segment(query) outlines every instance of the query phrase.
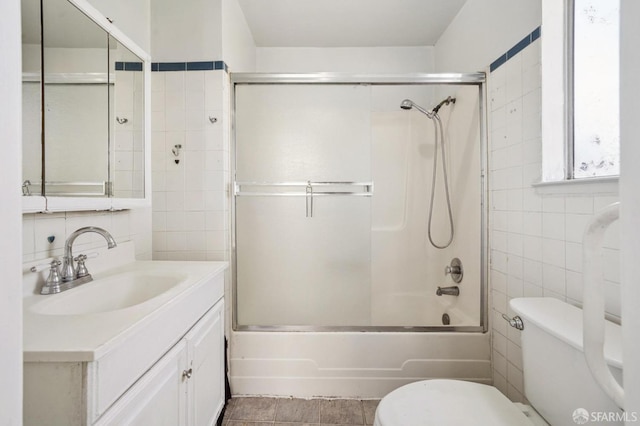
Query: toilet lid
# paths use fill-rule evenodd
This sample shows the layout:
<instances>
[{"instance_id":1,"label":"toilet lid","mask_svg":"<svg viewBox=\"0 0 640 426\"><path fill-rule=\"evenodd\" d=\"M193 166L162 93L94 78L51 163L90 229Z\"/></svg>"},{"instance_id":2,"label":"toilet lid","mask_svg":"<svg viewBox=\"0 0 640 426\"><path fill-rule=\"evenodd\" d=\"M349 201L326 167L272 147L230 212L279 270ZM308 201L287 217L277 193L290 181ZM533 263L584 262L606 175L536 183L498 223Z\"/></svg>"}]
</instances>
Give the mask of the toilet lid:
<instances>
[{"instance_id":1,"label":"toilet lid","mask_svg":"<svg viewBox=\"0 0 640 426\"><path fill-rule=\"evenodd\" d=\"M491 386L470 382L454 380L426 380L413 383L400 387L383 398L377 408L375 426L423 426L432 425L445 426L450 425L454 426L467 425L505 426L532 425L523 413L497 389Z\"/></svg>"}]
</instances>

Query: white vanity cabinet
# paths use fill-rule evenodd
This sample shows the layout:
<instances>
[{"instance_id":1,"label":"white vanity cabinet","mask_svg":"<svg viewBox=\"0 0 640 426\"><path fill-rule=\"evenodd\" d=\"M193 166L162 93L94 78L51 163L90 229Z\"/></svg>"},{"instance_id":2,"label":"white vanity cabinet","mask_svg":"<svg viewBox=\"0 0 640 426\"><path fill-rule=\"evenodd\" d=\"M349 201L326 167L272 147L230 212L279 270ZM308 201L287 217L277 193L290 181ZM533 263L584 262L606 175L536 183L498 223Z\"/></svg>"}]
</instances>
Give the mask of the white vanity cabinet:
<instances>
[{"instance_id":1,"label":"white vanity cabinet","mask_svg":"<svg viewBox=\"0 0 640 426\"><path fill-rule=\"evenodd\" d=\"M95 425L126 425L209 426L215 424L224 404L224 349L223 303L222 299L137 383L105 413Z\"/></svg>"},{"instance_id":2,"label":"white vanity cabinet","mask_svg":"<svg viewBox=\"0 0 640 426\"><path fill-rule=\"evenodd\" d=\"M26 295L23 302L24 322L24 422L25 426L58 425L62 426L123 425L211 426L215 424L224 404L224 280L227 262L177 262L133 261L102 275L95 273L93 282L54 296ZM116 292L115 282L130 283L132 295L138 279L142 287L146 279L149 286L163 284L162 278L171 280L168 290L144 302L120 309L82 314L56 314L62 308L76 309L75 303L83 303L83 307L98 303L94 298L108 299L100 290L104 285ZM102 299L100 303L113 302Z\"/></svg>"}]
</instances>

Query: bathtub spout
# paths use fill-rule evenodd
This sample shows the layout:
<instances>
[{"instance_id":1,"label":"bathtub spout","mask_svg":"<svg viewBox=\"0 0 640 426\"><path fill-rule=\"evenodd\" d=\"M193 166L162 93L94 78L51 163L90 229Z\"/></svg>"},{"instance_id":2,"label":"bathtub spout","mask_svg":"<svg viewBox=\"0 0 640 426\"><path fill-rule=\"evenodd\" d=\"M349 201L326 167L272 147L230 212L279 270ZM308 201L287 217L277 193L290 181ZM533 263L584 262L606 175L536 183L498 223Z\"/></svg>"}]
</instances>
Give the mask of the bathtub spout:
<instances>
[{"instance_id":1,"label":"bathtub spout","mask_svg":"<svg viewBox=\"0 0 640 426\"><path fill-rule=\"evenodd\" d=\"M458 296L459 296L460 291L458 286L452 286L450 287L438 287L436 292L437 296L447 295Z\"/></svg>"}]
</instances>

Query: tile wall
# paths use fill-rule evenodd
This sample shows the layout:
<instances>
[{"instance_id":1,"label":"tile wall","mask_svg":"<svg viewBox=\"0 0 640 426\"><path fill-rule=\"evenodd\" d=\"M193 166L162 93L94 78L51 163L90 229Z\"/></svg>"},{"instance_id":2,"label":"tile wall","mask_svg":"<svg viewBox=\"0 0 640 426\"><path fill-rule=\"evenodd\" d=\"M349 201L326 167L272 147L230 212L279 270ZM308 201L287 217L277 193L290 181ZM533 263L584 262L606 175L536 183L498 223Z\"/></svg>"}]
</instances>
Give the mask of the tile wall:
<instances>
[{"instance_id":1,"label":"tile wall","mask_svg":"<svg viewBox=\"0 0 640 426\"><path fill-rule=\"evenodd\" d=\"M582 299L582 233L587 222L593 213L618 199L616 192L593 192L582 194L552 194L533 187L531 183L540 182L542 157L541 138L541 118L540 38L536 38L528 43L507 55L489 74L490 234L490 287L494 385L514 401L523 401L522 357L519 331L509 327L501 317L503 313L513 316L507 306L510 298L544 296L555 297L579 306ZM607 312L615 319L620 317L619 234L613 227L607 237L603 255L606 284L608 288Z\"/></svg>"},{"instance_id":2,"label":"tile wall","mask_svg":"<svg viewBox=\"0 0 640 426\"><path fill-rule=\"evenodd\" d=\"M64 244L66 237L79 228L86 226L99 226L110 232L117 242L134 241L137 259L142 260L151 259L151 227L149 221L150 209L146 208L139 209L111 212L107 211L95 212L72 212L48 214L26 214L22 215L23 237L23 262L62 256ZM89 250L94 247L102 247L106 244L103 238L94 233L79 236L74 245L74 252L78 253L84 250ZM53 241L49 241L51 236Z\"/></svg>"},{"instance_id":3,"label":"tile wall","mask_svg":"<svg viewBox=\"0 0 640 426\"><path fill-rule=\"evenodd\" d=\"M228 99L229 88L228 75L224 68L212 65L209 70L198 70L204 63L188 63L178 71L176 66L159 64L152 74L152 198L153 256L154 260L227 260L229 245L229 104L223 100ZM178 157L172 152L179 148Z\"/></svg>"}]
</instances>

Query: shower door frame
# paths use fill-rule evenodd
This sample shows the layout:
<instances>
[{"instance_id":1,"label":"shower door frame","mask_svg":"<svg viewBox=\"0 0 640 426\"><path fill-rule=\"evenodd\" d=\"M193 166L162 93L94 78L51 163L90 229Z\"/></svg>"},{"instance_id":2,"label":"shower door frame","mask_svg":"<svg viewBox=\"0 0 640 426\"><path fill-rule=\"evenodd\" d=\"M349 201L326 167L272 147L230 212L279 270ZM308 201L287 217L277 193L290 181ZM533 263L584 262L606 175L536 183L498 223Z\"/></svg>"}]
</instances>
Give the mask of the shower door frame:
<instances>
[{"instance_id":1,"label":"shower door frame","mask_svg":"<svg viewBox=\"0 0 640 426\"><path fill-rule=\"evenodd\" d=\"M252 331L291 332L465 332L486 333L488 329L488 213L488 188L487 175L488 157L486 72L466 73L418 73L396 74L362 74L321 72L319 73L230 73L230 86L231 138L230 142L231 172L230 194L232 199L230 204L231 226L231 277L232 301L231 305L232 327L233 332ZM326 326L303 325L296 326L288 325L239 325L237 315L238 309L237 302L236 193L236 160L236 85L297 85L309 85L469 85L478 87L480 147L481 232L480 287L480 325L476 326Z\"/></svg>"}]
</instances>

